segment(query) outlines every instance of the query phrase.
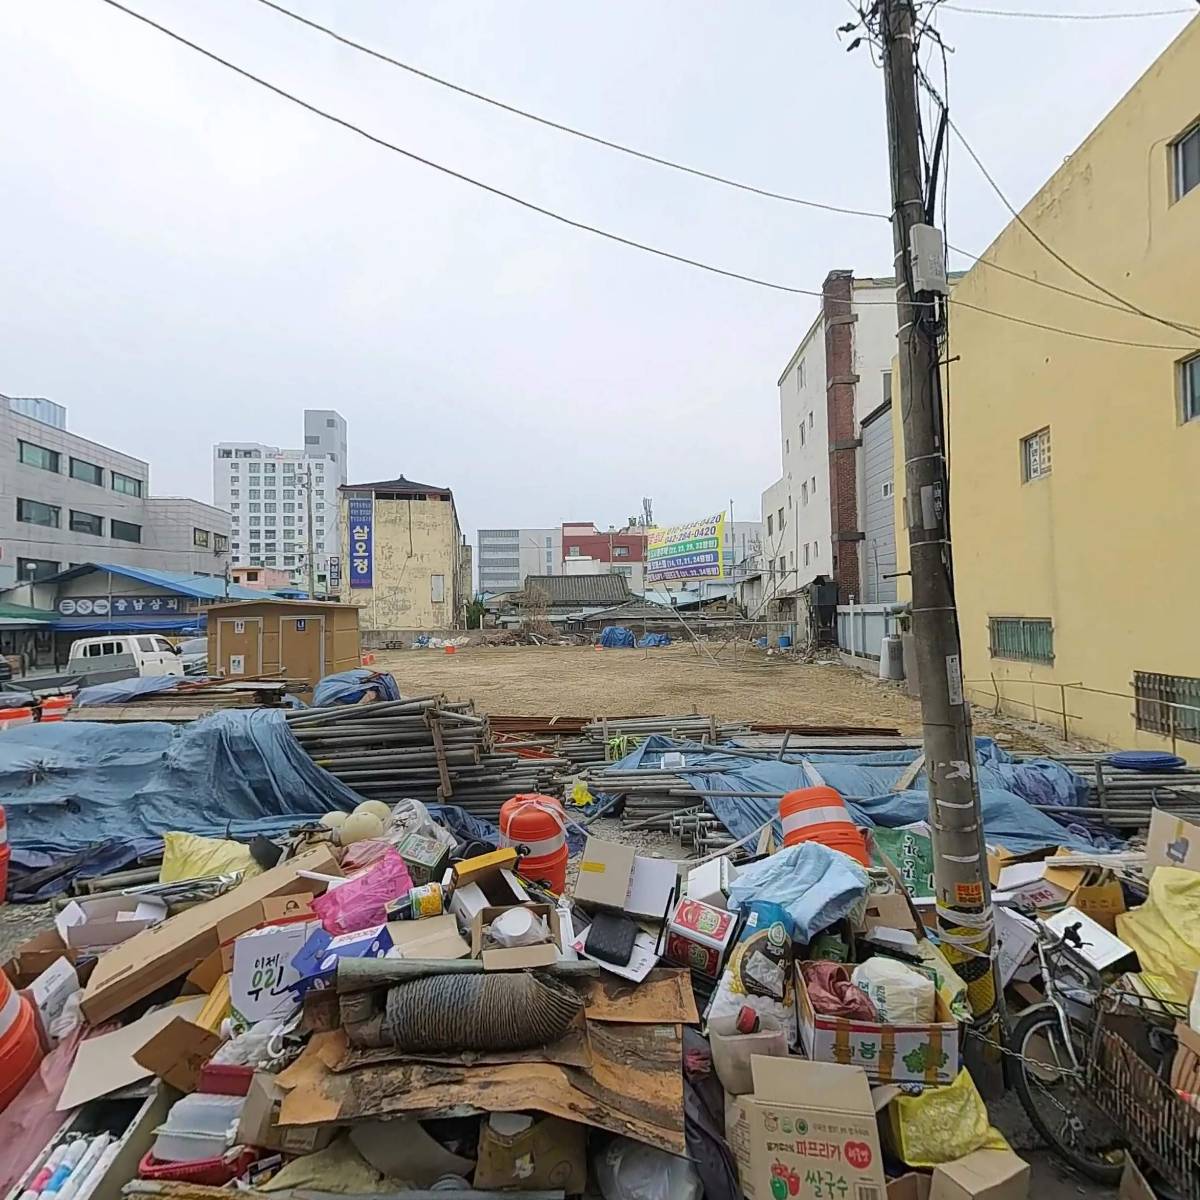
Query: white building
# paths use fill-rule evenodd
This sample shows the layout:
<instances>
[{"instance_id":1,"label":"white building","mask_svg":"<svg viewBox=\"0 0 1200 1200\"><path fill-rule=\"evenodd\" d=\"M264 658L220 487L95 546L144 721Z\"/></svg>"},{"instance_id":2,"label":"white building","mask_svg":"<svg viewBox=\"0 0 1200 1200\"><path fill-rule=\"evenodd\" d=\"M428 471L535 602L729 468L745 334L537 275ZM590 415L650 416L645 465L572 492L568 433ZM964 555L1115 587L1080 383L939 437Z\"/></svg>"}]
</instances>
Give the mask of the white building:
<instances>
[{"instance_id":1,"label":"white building","mask_svg":"<svg viewBox=\"0 0 1200 1200\"><path fill-rule=\"evenodd\" d=\"M821 310L778 378L782 476L763 493L761 575L743 594L748 608L795 595L820 576L838 584L839 602L884 603L895 600L895 535L892 496L891 362L897 348L894 280L853 277L850 271L835 271L826 278Z\"/></svg>"},{"instance_id":2,"label":"white building","mask_svg":"<svg viewBox=\"0 0 1200 1200\"><path fill-rule=\"evenodd\" d=\"M497 529L479 529L477 536L478 591L484 595L520 590L527 575L551 576L561 573L562 542L560 525L551 528Z\"/></svg>"},{"instance_id":3,"label":"white building","mask_svg":"<svg viewBox=\"0 0 1200 1200\"><path fill-rule=\"evenodd\" d=\"M347 482L347 425L335 410L304 410L304 448L288 449L251 442L221 442L213 447L213 502L230 513L232 530L232 556L234 565L290 570L301 587L307 585L310 532L318 592L338 592L345 572L338 515L338 489Z\"/></svg>"},{"instance_id":4,"label":"white building","mask_svg":"<svg viewBox=\"0 0 1200 1200\"><path fill-rule=\"evenodd\" d=\"M0 396L0 589L41 580L78 565L97 562L191 574L222 576L229 561L230 531L229 513L194 499L150 496L150 464L67 431L64 406L41 398Z\"/></svg>"}]
</instances>

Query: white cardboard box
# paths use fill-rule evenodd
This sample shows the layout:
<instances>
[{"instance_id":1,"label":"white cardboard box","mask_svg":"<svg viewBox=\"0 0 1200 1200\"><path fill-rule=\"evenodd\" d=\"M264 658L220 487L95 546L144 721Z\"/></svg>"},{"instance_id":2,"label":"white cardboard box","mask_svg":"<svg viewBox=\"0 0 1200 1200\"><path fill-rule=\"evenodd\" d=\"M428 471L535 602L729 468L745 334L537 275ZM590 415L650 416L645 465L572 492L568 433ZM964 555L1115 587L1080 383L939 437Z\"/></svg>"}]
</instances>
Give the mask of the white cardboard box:
<instances>
[{"instance_id":1,"label":"white cardboard box","mask_svg":"<svg viewBox=\"0 0 1200 1200\"><path fill-rule=\"evenodd\" d=\"M164 920L168 913L167 903L159 899L134 896L114 896L70 901L55 918L56 927L65 945L73 949L101 949L111 947Z\"/></svg>"},{"instance_id":2,"label":"white cardboard box","mask_svg":"<svg viewBox=\"0 0 1200 1200\"><path fill-rule=\"evenodd\" d=\"M274 1017L287 1017L299 1004L294 989L301 977L291 962L317 925L316 921L266 927L242 933L234 942L232 975L230 983L231 1006L233 1011L248 1024Z\"/></svg>"},{"instance_id":3,"label":"white cardboard box","mask_svg":"<svg viewBox=\"0 0 1200 1200\"><path fill-rule=\"evenodd\" d=\"M722 856L696 867L688 874L685 889L685 897L719 908L728 909L728 889L737 876L736 869L728 857Z\"/></svg>"}]
</instances>

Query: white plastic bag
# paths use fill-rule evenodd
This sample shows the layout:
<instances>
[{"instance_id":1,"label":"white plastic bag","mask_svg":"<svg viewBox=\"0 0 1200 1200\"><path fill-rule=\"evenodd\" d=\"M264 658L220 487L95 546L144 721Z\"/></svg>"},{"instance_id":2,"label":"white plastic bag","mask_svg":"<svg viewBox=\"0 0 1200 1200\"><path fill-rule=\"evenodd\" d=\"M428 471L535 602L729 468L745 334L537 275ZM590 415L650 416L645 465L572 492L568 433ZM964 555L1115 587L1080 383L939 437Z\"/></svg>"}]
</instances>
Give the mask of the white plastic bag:
<instances>
[{"instance_id":1,"label":"white plastic bag","mask_svg":"<svg viewBox=\"0 0 1200 1200\"><path fill-rule=\"evenodd\" d=\"M853 983L873 1000L882 1024L931 1024L936 1018L935 984L928 976L896 960L877 955L854 968L851 977Z\"/></svg>"},{"instance_id":2,"label":"white plastic bag","mask_svg":"<svg viewBox=\"0 0 1200 1200\"><path fill-rule=\"evenodd\" d=\"M623 1137L617 1137L596 1157L594 1177L604 1200L700 1200L702 1189L700 1178L691 1161Z\"/></svg>"},{"instance_id":3,"label":"white plastic bag","mask_svg":"<svg viewBox=\"0 0 1200 1200\"><path fill-rule=\"evenodd\" d=\"M798 1039L798 1032L794 1005L789 1002L781 1002L765 996L746 994L737 988L731 971L727 968L723 973L705 1016L709 1023L723 1017L735 1018L742 1007L747 1006L752 1008L762 1016L767 1016L775 1020L786 1033L789 1046L796 1046Z\"/></svg>"}]
</instances>

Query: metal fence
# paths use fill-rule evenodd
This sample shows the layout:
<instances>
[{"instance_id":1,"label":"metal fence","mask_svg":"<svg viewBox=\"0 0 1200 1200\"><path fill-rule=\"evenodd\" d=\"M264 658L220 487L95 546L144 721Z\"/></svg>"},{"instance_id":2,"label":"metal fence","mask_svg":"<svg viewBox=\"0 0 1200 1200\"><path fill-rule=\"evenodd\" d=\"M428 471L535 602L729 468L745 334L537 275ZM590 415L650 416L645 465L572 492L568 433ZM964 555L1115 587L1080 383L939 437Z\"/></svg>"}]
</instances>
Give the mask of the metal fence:
<instances>
[{"instance_id":1,"label":"metal fence","mask_svg":"<svg viewBox=\"0 0 1200 1200\"><path fill-rule=\"evenodd\" d=\"M876 659L881 658L881 647L883 638L892 631L891 627L893 615L889 610L895 606L887 604L849 605L837 606L837 638L839 649L854 656Z\"/></svg>"}]
</instances>

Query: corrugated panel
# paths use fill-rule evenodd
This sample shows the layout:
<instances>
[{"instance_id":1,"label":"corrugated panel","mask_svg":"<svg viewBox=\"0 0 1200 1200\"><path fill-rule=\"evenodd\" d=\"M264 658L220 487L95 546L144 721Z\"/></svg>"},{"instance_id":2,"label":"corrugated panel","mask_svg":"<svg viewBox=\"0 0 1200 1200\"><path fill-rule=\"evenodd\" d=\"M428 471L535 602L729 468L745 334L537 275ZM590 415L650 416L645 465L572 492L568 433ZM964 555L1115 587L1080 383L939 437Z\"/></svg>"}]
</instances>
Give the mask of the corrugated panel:
<instances>
[{"instance_id":1,"label":"corrugated panel","mask_svg":"<svg viewBox=\"0 0 1200 1200\"><path fill-rule=\"evenodd\" d=\"M897 569L894 512L893 434L889 408L862 428L862 440L865 504L863 529L865 558L863 577L863 602L868 603L891 603L897 599L896 579L884 576L894 575Z\"/></svg>"}]
</instances>

